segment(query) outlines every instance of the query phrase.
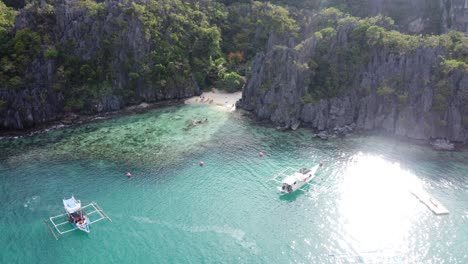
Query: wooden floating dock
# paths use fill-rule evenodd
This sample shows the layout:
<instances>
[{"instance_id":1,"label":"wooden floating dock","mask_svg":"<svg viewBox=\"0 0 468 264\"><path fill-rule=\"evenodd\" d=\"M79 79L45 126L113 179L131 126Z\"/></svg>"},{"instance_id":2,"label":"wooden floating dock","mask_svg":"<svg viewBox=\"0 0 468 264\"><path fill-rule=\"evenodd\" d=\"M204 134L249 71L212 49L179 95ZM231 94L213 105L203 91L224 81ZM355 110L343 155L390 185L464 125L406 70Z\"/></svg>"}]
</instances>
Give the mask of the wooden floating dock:
<instances>
[{"instance_id":1,"label":"wooden floating dock","mask_svg":"<svg viewBox=\"0 0 468 264\"><path fill-rule=\"evenodd\" d=\"M438 215L442 215L449 214L449 212L440 202L433 198L426 192L422 190L410 190L411 193L429 208L434 214Z\"/></svg>"}]
</instances>

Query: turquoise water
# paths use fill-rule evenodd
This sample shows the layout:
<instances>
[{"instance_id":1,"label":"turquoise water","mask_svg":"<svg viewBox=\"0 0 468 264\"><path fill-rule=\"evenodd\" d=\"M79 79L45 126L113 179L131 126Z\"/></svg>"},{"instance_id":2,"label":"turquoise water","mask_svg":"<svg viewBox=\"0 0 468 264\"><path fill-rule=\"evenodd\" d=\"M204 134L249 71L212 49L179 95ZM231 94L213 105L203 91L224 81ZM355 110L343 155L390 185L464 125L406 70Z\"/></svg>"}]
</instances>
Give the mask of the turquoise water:
<instances>
[{"instance_id":1,"label":"turquoise water","mask_svg":"<svg viewBox=\"0 0 468 264\"><path fill-rule=\"evenodd\" d=\"M313 139L307 128L292 132L279 132L272 128L256 125L239 113L228 113L204 106L184 106L157 109L145 114L115 118L22 139L0 139L0 249L0 263L316 263L468 263L468 152L434 152L428 148L379 137L352 137L327 141ZM61 199L73 194L85 203L96 201L114 221L102 221L91 226L91 234L72 232L55 241L41 220L63 212ZM276 185L266 180L282 168L310 166L322 161L325 165L308 191L280 197L276 191ZM449 209L450 215L436 216L407 191L411 187L423 188ZM186 125L193 118L209 118L205 124L191 128ZM134 175L129 180L124 176L128 170ZM260 150L266 154L262 159L257 156ZM198 161L204 161L205 167L198 166Z\"/></svg>"}]
</instances>

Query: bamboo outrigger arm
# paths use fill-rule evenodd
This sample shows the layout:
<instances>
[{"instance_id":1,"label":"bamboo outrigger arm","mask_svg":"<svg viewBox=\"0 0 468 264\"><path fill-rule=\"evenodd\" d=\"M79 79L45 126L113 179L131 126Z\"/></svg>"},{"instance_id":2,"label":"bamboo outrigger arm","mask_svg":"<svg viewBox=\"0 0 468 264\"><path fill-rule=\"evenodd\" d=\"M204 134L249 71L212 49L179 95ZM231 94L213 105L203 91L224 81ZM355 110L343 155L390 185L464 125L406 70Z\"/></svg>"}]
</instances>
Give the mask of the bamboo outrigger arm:
<instances>
[{"instance_id":1,"label":"bamboo outrigger arm","mask_svg":"<svg viewBox=\"0 0 468 264\"><path fill-rule=\"evenodd\" d=\"M72 223L70 223L69 214L65 213L67 214L62 214L50 217L48 221L44 219L44 222L55 239L58 240L58 235L63 235L78 229L78 227ZM81 210L86 214L87 219L89 219L89 225L93 224L102 220L106 219L112 222L111 218L108 216L96 202L92 202L89 204L81 207L81 204L79 205Z\"/></svg>"},{"instance_id":2,"label":"bamboo outrigger arm","mask_svg":"<svg viewBox=\"0 0 468 264\"><path fill-rule=\"evenodd\" d=\"M44 220L44 224L48 227L49 230L56 240L58 240L58 238L55 233L54 233L52 229L48 224L46 220Z\"/></svg>"}]
</instances>

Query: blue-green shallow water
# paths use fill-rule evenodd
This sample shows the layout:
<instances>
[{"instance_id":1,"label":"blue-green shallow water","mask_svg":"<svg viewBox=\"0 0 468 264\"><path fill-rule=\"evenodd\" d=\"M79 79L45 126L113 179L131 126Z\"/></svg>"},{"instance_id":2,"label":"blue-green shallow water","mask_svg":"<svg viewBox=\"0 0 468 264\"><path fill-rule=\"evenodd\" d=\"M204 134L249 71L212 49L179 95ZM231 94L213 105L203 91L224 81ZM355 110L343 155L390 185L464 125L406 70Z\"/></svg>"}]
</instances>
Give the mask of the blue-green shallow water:
<instances>
[{"instance_id":1,"label":"blue-green shallow water","mask_svg":"<svg viewBox=\"0 0 468 264\"><path fill-rule=\"evenodd\" d=\"M22 139L0 139L0 263L319 263L468 263L468 152L435 152L427 148L378 137L353 137L328 141L313 139L309 130L303 129L293 132L279 132L274 129L255 125L238 113L226 113L209 107L185 106L159 109L140 115L121 117ZM92 224L90 234L75 232L61 236L59 242L53 239L42 220L63 212L61 199L73 194L84 202L97 201L114 221ZM310 166L322 161L326 164L308 191L280 197L276 191L276 185L266 179L283 168ZM436 216L407 191L408 187L424 188L451 211L448 216ZM194 118L208 118L208 123L186 130L187 121ZM128 170L134 175L130 180L124 176ZM266 154L262 159L257 156L260 150ZM197 166L202 159L204 167Z\"/></svg>"}]
</instances>

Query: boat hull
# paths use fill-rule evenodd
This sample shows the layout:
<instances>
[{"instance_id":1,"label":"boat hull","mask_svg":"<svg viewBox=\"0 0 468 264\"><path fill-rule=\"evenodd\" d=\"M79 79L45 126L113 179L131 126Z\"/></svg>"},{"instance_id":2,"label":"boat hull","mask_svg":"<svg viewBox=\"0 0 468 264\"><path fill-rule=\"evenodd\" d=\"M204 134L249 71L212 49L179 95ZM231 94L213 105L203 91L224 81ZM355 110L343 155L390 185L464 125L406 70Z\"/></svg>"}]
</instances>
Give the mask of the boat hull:
<instances>
[{"instance_id":1,"label":"boat hull","mask_svg":"<svg viewBox=\"0 0 468 264\"><path fill-rule=\"evenodd\" d=\"M82 224L78 223L72 223L74 227L84 232L89 233L90 231L89 229L89 225L88 220L85 220Z\"/></svg>"},{"instance_id":2,"label":"boat hull","mask_svg":"<svg viewBox=\"0 0 468 264\"><path fill-rule=\"evenodd\" d=\"M307 183L309 183L311 179L305 182L299 183L295 186L291 186L292 188L293 189L289 192L288 192L284 190L280 187L278 186L277 188L280 193L280 195L284 195L291 194L298 190L299 189L303 188L302 187L307 185Z\"/></svg>"},{"instance_id":3,"label":"boat hull","mask_svg":"<svg viewBox=\"0 0 468 264\"><path fill-rule=\"evenodd\" d=\"M278 186L277 189L279 190L280 194L280 195L284 195L291 194L300 189L304 186L306 185L315 178L317 172L320 167L319 165L316 166L310 169L309 177L304 178L296 181L294 185L290 185L290 189L284 189L283 186Z\"/></svg>"}]
</instances>

